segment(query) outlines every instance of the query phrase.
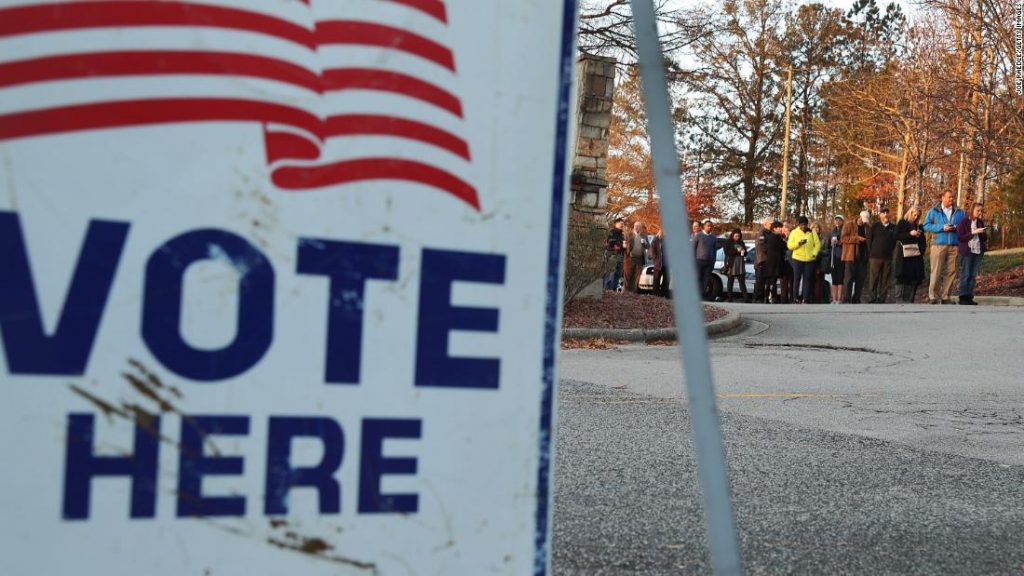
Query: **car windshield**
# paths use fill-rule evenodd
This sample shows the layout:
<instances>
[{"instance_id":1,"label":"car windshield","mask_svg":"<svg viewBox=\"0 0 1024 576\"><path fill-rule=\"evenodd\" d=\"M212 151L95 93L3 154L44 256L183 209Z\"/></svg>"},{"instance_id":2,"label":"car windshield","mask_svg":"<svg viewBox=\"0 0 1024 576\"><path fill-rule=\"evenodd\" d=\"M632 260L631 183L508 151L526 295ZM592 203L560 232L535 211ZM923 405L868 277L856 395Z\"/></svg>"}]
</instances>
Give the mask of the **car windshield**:
<instances>
[{"instance_id":1,"label":"car windshield","mask_svg":"<svg viewBox=\"0 0 1024 576\"><path fill-rule=\"evenodd\" d=\"M723 237L716 237L716 261L724 261L724 245L727 239Z\"/></svg>"}]
</instances>

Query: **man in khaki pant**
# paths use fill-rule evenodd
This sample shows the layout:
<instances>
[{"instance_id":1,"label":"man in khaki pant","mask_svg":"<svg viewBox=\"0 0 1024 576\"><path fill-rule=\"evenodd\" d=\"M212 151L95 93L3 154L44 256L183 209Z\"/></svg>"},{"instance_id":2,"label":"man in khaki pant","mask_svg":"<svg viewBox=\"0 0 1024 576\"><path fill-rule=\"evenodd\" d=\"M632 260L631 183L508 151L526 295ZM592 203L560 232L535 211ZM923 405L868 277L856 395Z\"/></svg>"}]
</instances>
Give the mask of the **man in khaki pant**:
<instances>
[{"instance_id":1,"label":"man in khaki pant","mask_svg":"<svg viewBox=\"0 0 1024 576\"><path fill-rule=\"evenodd\" d=\"M934 304L951 304L950 293L957 276L956 264L959 244L955 226L965 217L964 212L953 205L953 193L947 189L942 195L940 204L930 209L925 217L924 229L933 235L930 253L930 264L929 303Z\"/></svg>"},{"instance_id":2,"label":"man in khaki pant","mask_svg":"<svg viewBox=\"0 0 1024 576\"><path fill-rule=\"evenodd\" d=\"M632 230L627 230L624 237L624 291L635 293L638 291L638 283L644 267L648 246L646 227L642 222L636 221Z\"/></svg>"}]
</instances>

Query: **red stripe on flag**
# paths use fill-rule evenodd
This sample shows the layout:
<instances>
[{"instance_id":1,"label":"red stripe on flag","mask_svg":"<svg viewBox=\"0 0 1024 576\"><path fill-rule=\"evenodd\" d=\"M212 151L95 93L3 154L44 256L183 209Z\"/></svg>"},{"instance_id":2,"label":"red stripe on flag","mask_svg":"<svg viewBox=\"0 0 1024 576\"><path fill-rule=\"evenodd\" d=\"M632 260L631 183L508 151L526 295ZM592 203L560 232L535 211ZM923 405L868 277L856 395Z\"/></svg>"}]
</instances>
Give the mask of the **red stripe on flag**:
<instances>
[{"instance_id":1,"label":"red stripe on flag","mask_svg":"<svg viewBox=\"0 0 1024 576\"><path fill-rule=\"evenodd\" d=\"M349 160L309 167L287 166L274 170L272 177L275 184L281 188L292 190L302 190L369 180L394 180L407 181L425 185L450 193L479 211L479 200L475 188L459 178L441 169L416 161L393 158L368 158L370 159Z\"/></svg>"},{"instance_id":2,"label":"red stripe on flag","mask_svg":"<svg viewBox=\"0 0 1024 576\"><path fill-rule=\"evenodd\" d=\"M446 131L420 122L395 117L378 115L343 115L328 118L322 136L326 138L341 136L373 135L397 137L421 142L441 148L467 160L470 159L469 147L465 141Z\"/></svg>"},{"instance_id":3,"label":"red stripe on flag","mask_svg":"<svg viewBox=\"0 0 1024 576\"><path fill-rule=\"evenodd\" d=\"M289 107L261 102L231 99L196 98L192 99L160 99L95 103L17 113L0 116L0 140L85 130L195 121L263 121L267 144L268 160L313 159L315 143L304 142L300 136L266 132L265 122L296 126L316 135L321 121L307 112ZM280 166L272 171L272 181L283 189L300 190L370 180L399 180L419 183L450 193L479 211L480 207L476 189L447 171L416 161L392 158L371 158L336 162L313 166ZM365 120L366 125L372 127L381 120ZM402 132L403 124L399 122L395 132Z\"/></svg>"},{"instance_id":4,"label":"red stripe on flag","mask_svg":"<svg viewBox=\"0 0 1024 576\"><path fill-rule=\"evenodd\" d=\"M460 118L462 117L462 106L458 98L449 92L433 84L405 74L381 70L356 68L325 70L323 74L325 85L325 91L355 89L360 89L390 92L414 98L438 107L447 111Z\"/></svg>"},{"instance_id":5,"label":"red stripe on flag","mask_svg":"<svg viewBox=\"0 0 1024 576\"><path fill-rule=\"evenodd\" d=\"M159 26L195 26L234 29L269 35L315 50L313 31L289 21L255 12L223 7L174 1L121 0L100 0L94 1L60 2L0 9L0 37L50 31L108 27Z\"/></svg>"},{"instance_id":6,"label":"red stripe on flag","mask_svg":"<svg viewBox=\"0 0 1024 576\"><path fill-rule=\"evenodd\" d=\"M308 138L290 132L280 131L274 131L264 124L264 138L267 163L271 164L280 160L315 160L319 158L321 152L319 143Z\"/></svg>"},{"instance_id":7,"label":"red stripe on flag","mask_svg":"<svg viewBox=\"0 0 1024 576\"><path fill-rule=\"evenodd\" d=\"M318 132L321 120L316 116L297 108L264 102L235 99L201 98L181 98L120 101L75 105L16 113L0 116L0 140L85 130L195 121L247 121L274 122L302 128L314 134Z\"/></svg>"},{"instance_id":8,"label":"red stripe on flag","mask_svg":"<svg viewBox=\"0 0 1024 576\"><path fill-rule=\"evenodd\" d=\"M289 62L268 57L216 52L170 51L120 51L116 52L79 54L47 57L0 64L0 87L36 82L88 78L135 75L180 74L206 74L255 77L278 81L294 85L319 93L322 87L320 78L313 72Z\"/></svg>"},{"instance_id":9,"label":"red stripe on flag","mask_svg":"<svg viewBox=\"0 0 1024 576\"><path fill-rule=\"evenodd\" d=\"M440 0L386 0L397 4L401 4L414 9L418 10L431 16L443 23L447 23L446 9L444 3Z\"/></svg>"},{"instance_id":10,"label":"red stripe on flag","mask_svg":"<svg viewBox=\"0 0 1024 576\"><path fill-rule=\"evenodd\" d=\"M378 46L406 52L420 57L454 71L454 59L451 50L427 38L405 30L388 26L364 22L346 21L323 21L316 24L316 39L319 46L330 44L348 44Z\"/></svg>"},{"instance_id":11,"label":"red stripe on flag","mask_svg":"<svg viewBox=\"0 0 1024 576\"><path fill-rule=\"evenodd\" d=\"M422 142L443 149L468 160L470 151L465 141L446 131L417 121L379 115L345 115L329 117L324 124L316 117L299 109L248 100L199 98L195 99L168 99L110 102L76 105L0 116L0 140L47 134L138 125L194 121L250 121L273 122L299 127L322 139L341 136L371 135L390 136ZM267 152L272 162L284 158L317 158L309 141L301 145L301 153L293 146L302 138L292 135L274 141L274 149Z\"/></svg>"}]
</instances>

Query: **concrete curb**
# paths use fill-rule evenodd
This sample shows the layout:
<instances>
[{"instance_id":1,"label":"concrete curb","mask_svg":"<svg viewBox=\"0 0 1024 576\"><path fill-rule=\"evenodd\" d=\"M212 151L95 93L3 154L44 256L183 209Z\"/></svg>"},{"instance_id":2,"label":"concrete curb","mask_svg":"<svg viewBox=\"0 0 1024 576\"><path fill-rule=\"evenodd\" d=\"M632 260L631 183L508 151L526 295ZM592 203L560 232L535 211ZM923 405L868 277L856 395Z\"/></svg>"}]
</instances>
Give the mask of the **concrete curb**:
<instances>
[{"instance_id":1,"label":"concrete curb","mask_svg":"<svg viewBox=\"0 0 1024 576\"><path fill-rule=\"evenodd\" d=\"M1024 298L1018 297L986 296L975 296L974 300L980 305L995 306L1024 306ZM955 302L959 301L958 297L954 296L950 299Z\"/></svg>"},{"instance_id":2,"label":"concrete curb","mask_svg":"<svg viewBox=\"0 0 1024 576\"><path fill-rule=\"evenodd\" d=\"M607 339L624 340L632 342L644 342L654 340L676 340L676 328L640 329L583 328L565 328L562 332L562 338L571 340L603 338ZM736 311L728 309L728 314L705 325L707 337L714 337L733 330L742 324L742 316Z\"/></svg>"}]
</instances>

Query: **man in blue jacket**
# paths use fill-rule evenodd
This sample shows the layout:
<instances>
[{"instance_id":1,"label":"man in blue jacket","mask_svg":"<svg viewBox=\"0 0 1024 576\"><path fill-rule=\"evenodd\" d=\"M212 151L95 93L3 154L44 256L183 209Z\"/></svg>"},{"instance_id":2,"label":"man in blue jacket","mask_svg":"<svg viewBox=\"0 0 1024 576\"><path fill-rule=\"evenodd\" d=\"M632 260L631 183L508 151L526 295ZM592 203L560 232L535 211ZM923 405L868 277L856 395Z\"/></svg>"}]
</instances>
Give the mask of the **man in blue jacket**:
<instances>
[{"instance_id":1,"label":"man in blue jacket","mask_svg":"<svg viewBox=\"0 0 1024 576\"><path fill-rule=\"evenodd\" d=\"M942 194L940 205L931 208L925 217L924 230L932 234L932 242L930 252L930 268L929 299L931 304L951 304L950 294L957 275L956 265L959 242L956 230L959 223L965 216L964 212L953 204L953 193L948 190Z\"/></svg>"}]
</instances>

